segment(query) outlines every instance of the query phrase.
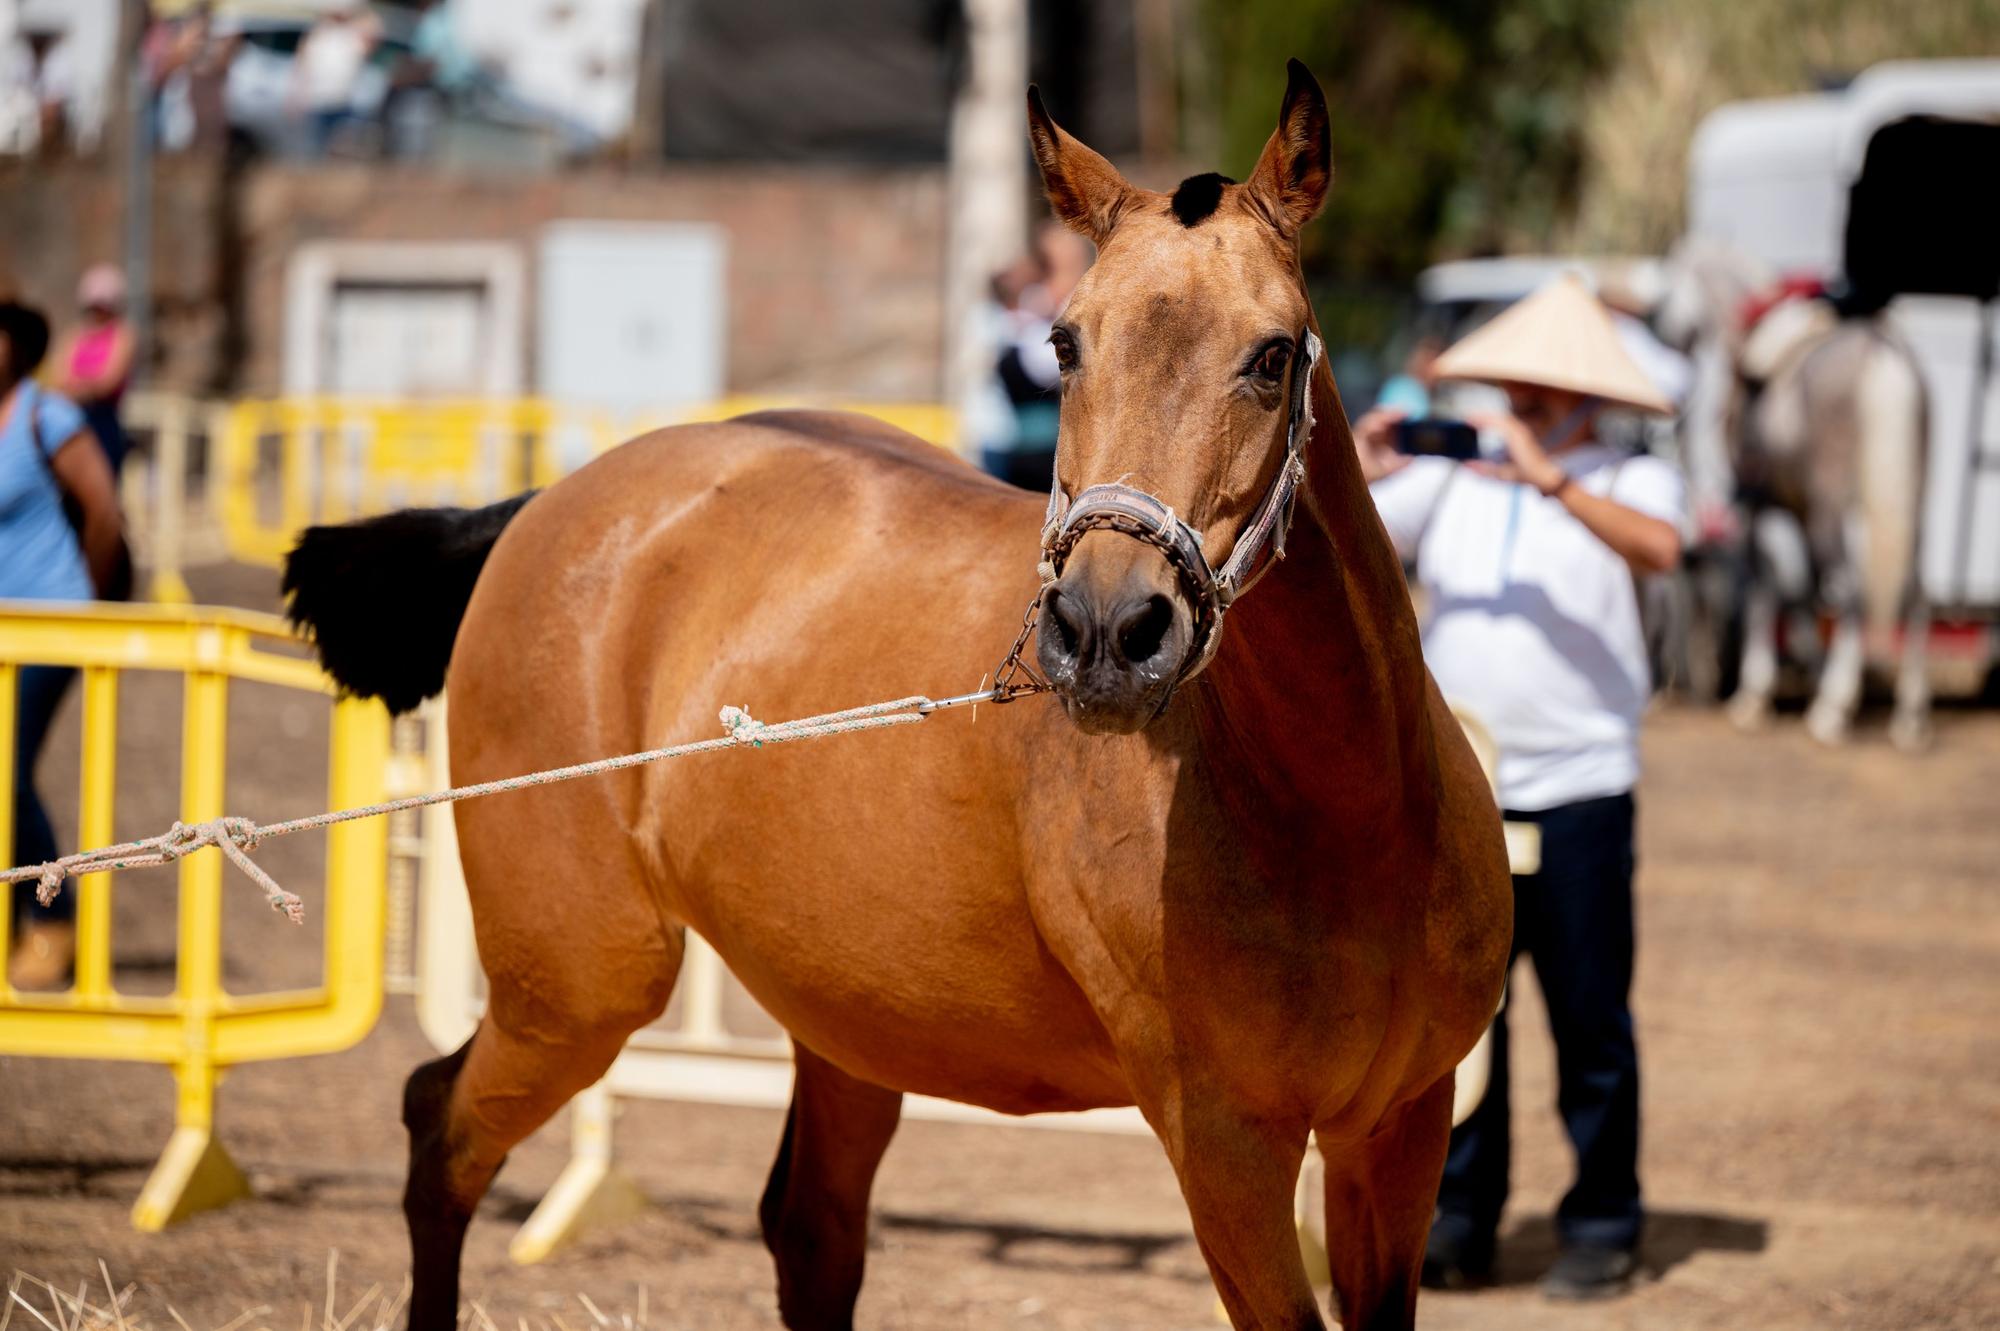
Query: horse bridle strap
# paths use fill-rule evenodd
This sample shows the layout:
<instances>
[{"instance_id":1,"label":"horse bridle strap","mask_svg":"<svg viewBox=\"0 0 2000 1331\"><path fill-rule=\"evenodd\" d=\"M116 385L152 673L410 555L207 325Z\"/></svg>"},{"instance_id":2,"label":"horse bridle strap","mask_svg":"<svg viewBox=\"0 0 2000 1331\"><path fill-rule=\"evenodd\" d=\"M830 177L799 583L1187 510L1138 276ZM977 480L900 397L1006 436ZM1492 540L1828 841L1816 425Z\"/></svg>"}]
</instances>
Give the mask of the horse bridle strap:
<instances>
[{"instance_id":1,"label":"horse bridle strap","mask_svg":"<svg viewBox=\"0 0 2000 1331\"><path fill-rule=\"evenodd\" d=\"M1204 551L1201 535L1159 498L1120 482L1088 486L1071 501L1058 479L1053 486L1042 535L1041 577L1045 591L1058 577L1080 537L1092 530L1113 530L1157 547L1179 574L1194 616L1194 639L1178 680L1183 682L1204 668L1218 648L1224 612L1275 562L1284 558L1286 537L1306 470L1304 448L1312 427L1311 375L1324 350L1316 334L1308 328L1292 364L1285 452L1275 477L1220 568L1213 567Z\"/></svg>"}]
</instances>

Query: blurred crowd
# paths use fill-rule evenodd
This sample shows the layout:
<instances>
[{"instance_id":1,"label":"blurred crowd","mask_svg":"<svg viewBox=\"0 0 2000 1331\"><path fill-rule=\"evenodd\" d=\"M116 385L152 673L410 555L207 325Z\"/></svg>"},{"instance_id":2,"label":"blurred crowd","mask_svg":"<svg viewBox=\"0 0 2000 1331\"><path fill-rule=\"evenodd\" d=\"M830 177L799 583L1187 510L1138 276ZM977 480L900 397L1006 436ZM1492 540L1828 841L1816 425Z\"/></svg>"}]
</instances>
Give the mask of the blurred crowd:
<instances>
[{"instance_id":1,"label":"blurred crowd","mask_svg":"<svg viewBox=\"0 0 2000 1331\"><path fill-rule=\"evenodd\" d=\"M0 294L0 551L0 600L128 600L132 590L132 565L117 497L117 477L128 448L118 409L132 370L134 337L124 317L125 283L119 270L102 264L87 270L79 286L77 322L57 337L42 311ZM19 671L13 770L14 854L24 862L55 858L59 848L35 783L36 759L76 671L65 667L25 666ZM36 900L30 884L18 884L11 894L9 926L16 934L8 965L8 982L18 990L45 990L67 984L75 951L75 893L63 891L46 907Z\"/></svg>"},{"instance_id":2,"label":"blurred crowd","mask_svg":"<svg viewBox=\"0 0 2000 1331\"><path fill-rule=\"evenodd\" d=\"M1047 493L1052 484L1058 425L1059 369L1049 338L1054 321L1092 261L1092 248L1082 237L1053 222L1037 229L1030 252L1016 258L992 276L987 299L977 312L980 343L991 350L990 368L970 407L968 429L977 446L981 466L993 476L1026 489Z\"/></svg>"},{"instance_id":3,"label":"blurred crowd","mask_svg":"<svg viewBox=\"0 0 2000 1331\"><path fill-rule=\"evenodd\" d=\"M138 56L148 98L147 123L156 148L168 152L230 148L290 157L354 156L425 157L436 153L445 123L460 114L517 124L539 122L575 146L583 135L575 124L512 95L498 70L476 56L462 38L447 0L423 0L381 9L358 0L338 0L316 17L219 13L211 0L202 0L178 14L154 16L143 29ZM45 18L27 18L0 64L0 153L47 155L85 146L74 35Z\"/></svg>"},{"instance_id":4,"label":"blurred crowd","mask_svg":"<svg viewBox=\"0 0 2000 1331\"><path fill-rule=\"evenodd\" d=\"M17 155L54 150L71 139L78 89L75 49L63 31L46 28L26 28L0 55L0 152Z\"/></svg>"},{"instance_id":5,"label":"blurred crowd","mask_svg":"<svg viewBox=\"0 0 2000 1331\"><path fill-rule=\"evenodd\" d=\"M316 157L336 151L354 155L423 156L451 102L469 88L479 68L457 37L449 7L440 0L420 0L406 34L392 42L382 16L359 0L342 0L309 23L274 20L248 21L217 16L211 3L200 3L181 18L154 21L141 52L153 95L155 140L168 151L226 145L233 136L294 156Z\"/></svg>"}]
</instances>

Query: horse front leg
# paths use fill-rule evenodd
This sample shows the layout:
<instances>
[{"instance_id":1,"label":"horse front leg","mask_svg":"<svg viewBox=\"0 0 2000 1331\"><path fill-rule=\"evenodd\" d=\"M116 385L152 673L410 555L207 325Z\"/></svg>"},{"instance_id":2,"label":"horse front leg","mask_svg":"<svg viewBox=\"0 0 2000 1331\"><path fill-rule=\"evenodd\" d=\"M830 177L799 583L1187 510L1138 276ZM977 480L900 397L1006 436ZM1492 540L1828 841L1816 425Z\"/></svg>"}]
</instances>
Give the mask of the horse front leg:
<instances>
[{"instance_id":1,"label":"horse front leg","mask_svg":"<svg viewBox=\"0 0 2000 1331\"><path fill-rule=\"evenodd\" d=\"M1325 1331L1299 1248L1293 1203L1294 1190L1308 1135L1305 1124L1264 1121L1221 1105L1182 1108L1175 1131L1161 1133L1181 1186L1199 1246L1231 1324L1239 1331Z\"/></svg>"},{"instance_id":2,"label":"horse front leg","mask_svg":"<svg viewBox=\"0 0 2000 1331\"><path fill-rule=\"evenodd\" d=\"M1372 1135L1358 1141L1336 1141L1320 1135L1317 1143L1325 1165L1326 1252L1342 1326L1346 1331L1411 1331L1415 1324L1419 1278L1451 1134L1454 1076L1448 1073L1421 1095L1395 1111Z\"/></svg>"}]
</instances>

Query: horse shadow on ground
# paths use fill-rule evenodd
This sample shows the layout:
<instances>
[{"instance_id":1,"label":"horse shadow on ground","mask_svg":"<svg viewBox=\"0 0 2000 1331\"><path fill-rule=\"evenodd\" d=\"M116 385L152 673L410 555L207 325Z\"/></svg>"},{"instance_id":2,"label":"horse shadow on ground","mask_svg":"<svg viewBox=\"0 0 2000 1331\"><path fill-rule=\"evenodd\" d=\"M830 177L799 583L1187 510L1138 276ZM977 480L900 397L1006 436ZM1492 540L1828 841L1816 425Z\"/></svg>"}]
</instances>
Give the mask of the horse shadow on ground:
<instances>
[{"instance_id":1,"label":"horse shadow on ground","mask_svg":"<svg viewBox=\"0 0 2000 1331\"><path fill-rule=\"evenodd\" d=\"M155 1157L102 1155L73 1157L34 1157L0 1153L0 1198L77 1197L128 1204L157 1163ZM259 1161L238 1161L252 1188L248 1202L290 1209L395 1214L402 1183L402 1174L368 1170L311 1170L267 1167ZM540 1197L496 1184L482 1204L481 1214L519 1221L526 1219ZM713 1237L737 1237L718 1228ZM681 1211L670 1202L666 1209Z\"/></svg>"},{"instance_id":2,"label":"horse shadow on ground","mask_svg":"<svg viewBox=\"0 0 2000 1331\"><path fill-rule=\"evenodd\" d=\"M1760 1253L1767 1248L1769 1225L1760 1218L1694 1212L1648 1211L1639 1265L1647 1277L1656 1279L1700 1252ZM1502 1232L1492 1283L1501 1287L1537 1283L1555 1261L1560 1250L1553 1215L1525 1216Z\"/></svg>"},{"instance_id":3,"label":"horse shadow on ground","mask_svg":"<svg viewBox=\"0 0 2000 1331\"><path fill-rule=\"evenodd\" d=\"M904 1237L972 1238L978 1243L979 1260L1016 1269L1105 1273L1146 1271L1171 1280L1205 1281L1197 1263L1153 1263L1163 1254L1192 1249L1191 1237L1183 1233L1070 1228L937 1214L879 1210L874 1213L874 1244L878 1247ZM151 1158L108 1156L56 1159L0 1154L0 1198L78 1197L125 1203L155 1163ZM390 1213L388 1199L399 1189L400 1177L374 1171L264 1169L247 1165L255 1203L299 1210ZM762 1245L753 1211L732 1199L651 1193L647 1199L652 1209L709 1242ZM503 1180L488 1193L480 1208L482 1219L509 1225L524 1223L541 1199L538 1195L508 1187Z\"/></svg>"},{"instance_id":4,"label":"horse shadow on ground","mask_svg":"<svg viewBox=\"0 0 2000 1331\"><path fill-rule=\"evenodd\" d=\"M872 1246L878 1248L904 1237L970 1237L978 1242L981 1261L1017 1269L1105 1273L1145 1271L1168 1278L1201 1281L1208 1277L1152 1265L1159 1255L1193 1247L1190 1235L1069 1228L936 1214L877 1209L873 1214ZM650 1207L710 1241L762 1245L754 1217L741 1204L716 1198L647 1194ZM514 1194L489 1208L495 1218L514 1225L526 1221L538 1199Z\"/></svg>"},{"instance_id":5,"label":"horse shadow on ground","mask_svg":"<svg viewBox=\"0 0 2000 1331\"><path fill-rule=\"evenodd\" d=\"M1153 1266L1155 1257L1193 1244L1188 1234L1074 1229L931 1214L877 1211L876 1220L884 1237L899 1233L933 1236L972 1236L983 1240L981 1259L993 1264L1032 1270L1059 1270L1069 1272L1144 1272L1169 1278L1182 1278L1184 1273ZM1191 1282L1206 1281L1206 1274L1185 1274Z\"/></svg>"},{"instance_id":6,"label":"horse shadow on ground","mask_svg":"<svg viewBox=\"0 0 2000 1331\"><path fill-rule=\"evenodd\" d=\"M930 1213L878 1210L875 1214L876 1244L893 1243L899 1236L968 1237L978 1240L981 1261L1017 1269L1077 1272L1142 1272L1192 1283L1205 1281L1199 1262L1158 1261L1193 1245L1186 1233L1070 1228ZM1769 1222L1756 1217L1681 1211L1649 1211L1641 1256L1642 1271L1655 1279L1701 1252L1760 1253L1768 1246ZM0 1197L66 1196L124 1200L154 1161L138 1157L35 1159L0 1154ZM398 1181L385 1175L331 1171L252 1171L256 1200L281 1207L380 1210L383 1193ZM1492 1285L1517 1286L1536 1283L1555 1261L1560 1248L1551 1214L1518 1219L1503 1231ZM712 1242L761 1244L754 1217L739 1203L717 1198L652 1194L647 1198L655 1209ZM502 1185L490 1192L481 1210L487 1219L516 1225L526 1220L540 1198Z\"/></svg>"},{"instance_id":7,"label":"horse shadow on ground","mask_svg":"<svg viewBox=\"0 0 2000 1331\"><path fill-rule=\"evenodd\" d=\"M0 1196L34 1199L61 1197L118 1198L134 1190L134 1180L142 1180L156 1162L150 1158L101 1156L60 1158L9 1155L0 1156Z\"/></svg>"}]
</instances>

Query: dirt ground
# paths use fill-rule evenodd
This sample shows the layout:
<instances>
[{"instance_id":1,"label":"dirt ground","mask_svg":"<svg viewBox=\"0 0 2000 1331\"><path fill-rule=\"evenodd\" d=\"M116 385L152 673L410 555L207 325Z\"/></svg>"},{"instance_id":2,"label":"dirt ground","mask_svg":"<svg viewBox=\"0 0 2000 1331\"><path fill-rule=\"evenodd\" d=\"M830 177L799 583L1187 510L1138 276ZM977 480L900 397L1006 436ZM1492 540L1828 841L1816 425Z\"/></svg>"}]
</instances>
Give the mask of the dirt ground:
<instances>
[{"instance_id":1,"label":"dirt ground","mask_svg":"<svg viewBox=\"0 0 2000 1331\"><path fill-rule=\"evenodd\" d=\"M2000 1324L2000 714L1966 709L1942 713L1936 752L1916 761L1890 751L1876 721L1849 752L1817 750L1789 717L1764 736L1739 737L1715 714L1667 707L1649 722L1641 802L1640 965L1636 998L1644 1074L1647 1280L1623 1301L1579 1309L1546 1305L1533 1283L1554 1253L1549 1217L1570 1165L1553 1106L1552 1061L1531 977L1518 973L1516 1185L1496 1288L1424 1298L1424 1328L1968 1328ZM338 1249L343 1305L370 1283L402 1281L400 1080L430 1052L406 999L392 998L370 1038L341 1055L238 1069L221 1092L220 1135L254 1180L256 1198L151 1237L130 1230L127 1211L171 1127L171 1078L153 1066L0 1058L0 1279L18 1269L73 1288L105 1261L157 1329L168 1303L200 1329L267 1305L245 1328L297 1324L303 1300L320 1301L329 1250ZM1150 1140L909 1122L889 1154L877 1192L877 1234L859 1324L872 1328L1212 1328L1216 1307L1168 1168ZM608 1313L634 1312L643 1285L650 1328L775 1327L771 1270L755 1231L754 1204L779 1133L777 1113L649 1102L626 1104L617 1130L622 1161L653 1207L534 1269L510 1266L504 1244L563 1162L567 1137L560 1119L518 1150L480 1216L467 1249L466 1289L502 1328L587 1295ZM318 809L324 794L323 712L316 702L239 687L229 809L267 819ZM155 831L172 817L179 703L170 680L131 677L122 702L120 835ZM231 877L227 978L242 990L298 979L317 965L318 936L283 925ZM142 992L171 984L173 906L163 876L130 875L117 892L119 983ZM259 859L311 897L321 846L301 837L268 846ZM254 605L267 596L265 574L208 576L197 593ZM44 765L44 790L74 790L73 715Z\"/></svg>"}]
</instances>

